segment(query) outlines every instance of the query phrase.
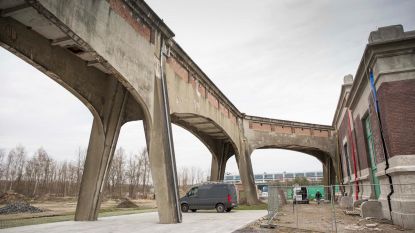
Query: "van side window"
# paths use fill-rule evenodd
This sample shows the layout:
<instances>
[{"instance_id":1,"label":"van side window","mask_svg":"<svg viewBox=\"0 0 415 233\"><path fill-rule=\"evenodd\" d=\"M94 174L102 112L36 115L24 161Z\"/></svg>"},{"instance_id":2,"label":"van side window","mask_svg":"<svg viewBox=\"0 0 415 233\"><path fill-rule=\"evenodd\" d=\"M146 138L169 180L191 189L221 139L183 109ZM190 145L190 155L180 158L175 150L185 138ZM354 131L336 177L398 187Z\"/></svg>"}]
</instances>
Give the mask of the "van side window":
<instances>
[{"instance_id":1,"label":"van side window","mask_svg":"<svg viewBox=\"0 0 415 233\"><path fill-rule=\"evenodd\" d=\"M190 197L193 196L197 196L198 191L198 187L194 187L188 192L188 196Z\"/></svg>"}]
</instances>

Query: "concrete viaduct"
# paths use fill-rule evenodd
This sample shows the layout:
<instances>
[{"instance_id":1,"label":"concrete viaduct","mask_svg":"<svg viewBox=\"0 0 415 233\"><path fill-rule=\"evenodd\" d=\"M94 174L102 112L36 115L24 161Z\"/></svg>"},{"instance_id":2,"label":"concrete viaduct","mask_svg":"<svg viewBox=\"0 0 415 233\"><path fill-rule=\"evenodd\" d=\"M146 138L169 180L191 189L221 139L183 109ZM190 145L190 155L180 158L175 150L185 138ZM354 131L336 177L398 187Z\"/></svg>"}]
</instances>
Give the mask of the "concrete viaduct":
<instances>
[{"instance_id":1,"label":"concrete viaduct","mask_svg":"<svg viewBox=\"0 0 415 233\"><path fill-rule=\"evenodd\" d=\"M192 133L201 140L212 153L211 180L223 180L227 160L234 155L237 161L248 203L253 204L258 201L255 187L250 155L254 150L264 148L279 148L303 152L316 157L323 163L324 175L326 184L334 184L337 151L336 136L333 126L318 125L280 120L245 115L238 110L173 39L174 34L144 1L137 0L0 0L0 45L32 65L63 86L88 107L94 117L76 213L75 220L96 220L100 204L100 196L116 145L121 125L130 121L143 120L160 221L162 223L176 223L181 221L181 214L178 202L176 167L171 130L171 123L179 125Z\"/></svg>"}]
</instances>

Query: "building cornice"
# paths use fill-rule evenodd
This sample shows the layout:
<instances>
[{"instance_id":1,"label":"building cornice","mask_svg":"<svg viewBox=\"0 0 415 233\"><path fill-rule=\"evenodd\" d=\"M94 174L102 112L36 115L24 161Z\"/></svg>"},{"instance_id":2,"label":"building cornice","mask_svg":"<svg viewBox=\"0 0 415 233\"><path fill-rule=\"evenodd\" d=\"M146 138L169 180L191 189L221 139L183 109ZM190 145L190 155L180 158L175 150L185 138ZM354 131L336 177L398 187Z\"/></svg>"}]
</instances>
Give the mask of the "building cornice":
<instances>
[{"instance_id":1,"label":"building cornice","mask_svg":"<svg viewBox=\"0 0 415 233\"><path fill-rule=\"evenodd\" d=\"M340 94L337 105L334 117L332 122L332 126L335 128L341 115L340 115L344 107L345 107L345 103L347 99L347 95L352 85L352 83L348 83L350 84L344 84L342 85Z\"/></svg>"},{"instance_id":2,"label":"building cornice","mask_svg":"<svg viewBox=\"0 0 415 233\"><path fill-rule=\"evenodd\" d=\"M373 68L375 62L377 58L387 56L400 55L404 53L410 54L414 52L415 42L415 37L413 36L394 40L390 40L382 42L373 43L369 43L366 47L360 63L357 70L353 84L350 91L350 95L346 103L346 106L352 108L355 106L364 88L364 84L368 83L369 68ZM378 81L378 76L379 74L375 72L374 75L374 79Z\"/></svg>"}]
</instances>

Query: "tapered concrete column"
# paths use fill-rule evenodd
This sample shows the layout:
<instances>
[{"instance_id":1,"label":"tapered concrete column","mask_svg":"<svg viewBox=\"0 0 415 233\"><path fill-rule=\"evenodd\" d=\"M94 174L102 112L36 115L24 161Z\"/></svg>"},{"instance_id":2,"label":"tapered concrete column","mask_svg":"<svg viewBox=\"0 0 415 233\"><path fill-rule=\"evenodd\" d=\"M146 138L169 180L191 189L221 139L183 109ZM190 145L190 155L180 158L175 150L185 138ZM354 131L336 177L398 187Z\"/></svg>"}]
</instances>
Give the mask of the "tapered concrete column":
<instances>
[{"instance_id":1,"label":"tapered concrete column","mask_svg":"<svg viewBox=\"0 0 415 233\"><path fill-rule=\"evenodd\" d=\"M237 161L238 163L238 167L240 175L247 201L247 204L250 205L258 204L259 202L255 184L254 176L251 161L251 156L250 158L251 153L249 150L245 149L240 152L239 157Z\"/></svg>"},{"instance_id":2,"label":"tapered concrete column","mask_svg":"<svg viewBox=\"0 0 415 233\"><path fill-rule=\"evenodd\" d=\"M110 88L109 97L105 101L106 105L104 107L104 116L94 116L93 124L91 132L89 144L86 157L82 179L75 216L75 221L90 221L97 220L102 190L109 170L116 145L121 125L123 120L125 104L127 99L128 94L126 90L118 84L116 88Z\"/></svg>"},{"instance_id":3,"label":"tapered concrete column","mask_svg":"<svg viewBox=\"0 0 415 233\"><path fill-rule=\"evenodd\" d=\"M219 142L215 147L214 151L212 155L211 170L210 180L213 181L223 181L225 172L226 166L227 161L231 152L231 145L228 143Z\"/></svg>"},{"instance_id":4,"label":"tapered concrete column","mask_svg":"<svg viewBox=\"0 0 415 233\"><path fill-rule=\"evenodd\" d=\"M180 207L178 200L179 196L178 189L176 166L171 128L168 100L168 95L165 81L163 77L163 67L161 67L161 72L160 76L155 78L154 102L151 122L148 119L145 123L146 129L146 135L149 146L149 159L154 187L159 218L159 223L180 223L182 218ZM164 55L162 55L162 63L164 63Z\"/></svg>"},{"instance_id":5,"label":"tapered concrete column","mask_svg":"<svg viewBox=\"0 0 415 233\"><path fill-rule=\"evenodd\" d=\"M223 157L218 158L214 155L212 155L211 171L210 180L213 181L223 181L224 179L224 174L225 172L227 159L226 159Z\"/></svg>"}]
</instances>

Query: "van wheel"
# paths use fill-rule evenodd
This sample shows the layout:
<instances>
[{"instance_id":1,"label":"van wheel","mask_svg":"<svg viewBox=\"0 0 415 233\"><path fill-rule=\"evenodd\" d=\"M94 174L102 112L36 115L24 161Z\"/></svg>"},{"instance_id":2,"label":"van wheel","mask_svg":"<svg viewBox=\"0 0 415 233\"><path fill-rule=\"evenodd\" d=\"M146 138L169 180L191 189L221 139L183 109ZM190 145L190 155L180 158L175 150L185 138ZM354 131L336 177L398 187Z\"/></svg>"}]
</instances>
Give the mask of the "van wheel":
<instances>
[{"instance_id":1,"label":"van wheel","mask_svg":"<svg viewBox=\"0 0 415 233\"><path fill-rule=\"evenodd\" d=\"M188 212L189 208L190 207L186 204L182 204L181 207L181 211L184 212Z\"/></svg>"},{"instance_id":2,"label":"van wheel","mask_svg":"<svg viewBox=\"0 0 415 233\"><path fill-rule=\"evenodd\" d=\"M220 203L216 205L216 209L218 213L223 213L225 209L224 205Z\"/></svg>"},{"instance_id":3,"label":"van wheel","mask_svg":"<svg viewBox=\"0 0 415 233\"><path fill-rule=\"evenodd\" d=\"M196 209L191 209L192 212L196 212L198 210Z\"/></svg>"},{"instance_id":4,"label":"van wheel","mask_svg":"<svg viewBox=\"0 0 415 233\"><path fill-rule=\"evenodd\" d=\"M224 211L229 212L233 209L232 208L228 208Z\"/></svg>"}]
</instances>

